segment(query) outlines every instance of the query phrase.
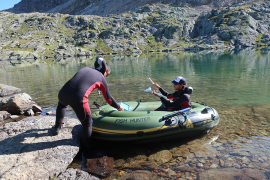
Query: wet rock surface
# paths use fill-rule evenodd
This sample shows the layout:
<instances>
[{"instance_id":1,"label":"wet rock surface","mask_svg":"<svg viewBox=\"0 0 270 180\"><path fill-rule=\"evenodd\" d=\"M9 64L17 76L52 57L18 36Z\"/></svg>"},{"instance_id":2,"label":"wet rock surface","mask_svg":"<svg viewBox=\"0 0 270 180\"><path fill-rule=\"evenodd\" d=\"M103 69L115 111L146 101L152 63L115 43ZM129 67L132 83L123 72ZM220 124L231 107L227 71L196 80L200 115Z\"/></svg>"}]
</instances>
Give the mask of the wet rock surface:
<instances>
[{"instance_id":1,"label":"wet rock surface","mask_svg":"<svg viewBox=\"0 0 270 180\"><path fill-rule=\"evenodd\" d=\"M41 116L37 117L29 117L17 122L8 123L0 127L0 175L1 179L47 179L56 177L66 170L67 166L72 162L79 150L81 131L81 125L78 119L70 118L65 118L64 123L65 123L58 136L52 136L51 129L55 122L55 117L50 117Z\"/></svg>"},{"instance_id":2,"label":"wet rock surface","mask_svg":"<svg viewBox=\"0 0 270 180\"><path fill-rule=\"evenodd\" d=\"M104 157L100 157L91 159L86 159L86 162L87 170L89 173L99 175L105 177L109 176L112 173L114 164L114 159L112 157L102 156Z\"/></svg>"}]
</instances>

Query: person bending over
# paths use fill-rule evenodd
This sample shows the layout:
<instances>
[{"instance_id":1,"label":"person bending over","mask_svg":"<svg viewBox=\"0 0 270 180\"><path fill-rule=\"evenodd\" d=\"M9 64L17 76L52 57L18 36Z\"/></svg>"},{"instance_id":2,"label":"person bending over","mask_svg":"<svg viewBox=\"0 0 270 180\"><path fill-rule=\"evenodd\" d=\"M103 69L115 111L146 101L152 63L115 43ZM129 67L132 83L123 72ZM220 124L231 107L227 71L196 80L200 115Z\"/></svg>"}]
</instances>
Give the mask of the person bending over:
<instances>
[{"instance_id":1,"label":"person bending over","mask_svg":"<svg viewBox=\"0 0 270 180\"><path fill-rule=\"evenodd\" d=\"M59 100L56 112L56 118L55 125L53 128L53 135L58 135L62 125L66 111L67 106L69 105L72 107L81 123L83 128L82 131L82 148L83 152L89 151L90 138L92 133L92 124L91 111L88 102L88 97L92 91L98 88L102 93L107 103L119 111L124 111L123 107L119 105L111 95L109 91L108 85L106 79L106 78L111 72L110 68L106 62L103 58L97 58L94 65L95 69L88 67L83 68L76 73L61 89L59 92L58 97Z\"/></svg>"},{"instance_id":2,"label":"person bending over","mask_svg":"<svg viewBox=\"0 0 270 180\"><path fill-rule=\"evenodd\" d=\"M174 79L176 80L171 81L173 84L175 90L176 90L173 94L169 93L162 88L156 83L153 83L153 87L154 85L157 89L158 88L162 95L166 96L168 99L172 99L173 100L172 102L165 99L166 98L160 97L160 98L162 102L162 105L154 111L175 111L191 107L190 94L192 94L193 90L192 87L186 87L187 83L185 78L180 76L179 76ZM157 91L153 91L153 93L154 95L159 97L156 93L158 92Z\"/></svg>"}]
</instances>

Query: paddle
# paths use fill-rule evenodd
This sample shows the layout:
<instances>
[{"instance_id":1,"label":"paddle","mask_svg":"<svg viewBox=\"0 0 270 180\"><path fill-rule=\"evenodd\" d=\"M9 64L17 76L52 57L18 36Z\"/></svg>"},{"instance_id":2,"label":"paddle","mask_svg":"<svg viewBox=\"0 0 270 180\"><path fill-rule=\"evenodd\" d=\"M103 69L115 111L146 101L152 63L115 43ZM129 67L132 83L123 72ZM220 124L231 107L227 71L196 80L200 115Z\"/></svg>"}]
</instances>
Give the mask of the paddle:
<instances>
[{"instance_id":1,"label":"paddle","mask_svg":"<svg viewBox=\"0 0 270 180\"><path fill-rule=\"evenodd\" d=\"M149 92L153 93L153 89L152 91L150 86L149 88L143 91L148 92ZM167 97L159 93L156 93L157 95L166 99L167 99Z\"/></svg>"},{"instance_id":2,"label":"paddle","mask_svg":"<svg viewBox=\"0 0 270 180\"><path fill-rule=\"evenodd\" d=\"M149 77L149 81L150 80L153 85L154 83ZM158 87L157 90L159 90Z\"/></svg>"}]
</instances>

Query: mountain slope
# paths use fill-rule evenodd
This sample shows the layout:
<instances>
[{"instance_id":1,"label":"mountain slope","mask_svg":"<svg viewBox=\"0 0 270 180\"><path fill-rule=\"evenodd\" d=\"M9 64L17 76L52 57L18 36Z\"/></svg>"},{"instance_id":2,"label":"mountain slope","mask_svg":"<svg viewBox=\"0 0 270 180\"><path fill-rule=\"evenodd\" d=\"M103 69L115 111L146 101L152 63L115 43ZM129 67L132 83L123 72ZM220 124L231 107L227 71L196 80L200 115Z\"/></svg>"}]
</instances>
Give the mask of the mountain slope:
<instances>
[{"instance_id":1,"label":"mountain slope","mask_svg":"<svg viewBox=\"0 0 270 180\"><path fill-rule=\"evenodd\" d=\"M49 0L23 0L17 4L12 8L5 11L16 13L29 13L31 12L54 13L58 12L59 13L74 15L96 15L103 16L111 14L115 14L124 13L131 11L145 5L150 4L158 4L156 3L166 4L181 3L179 2L187 3L192 6L199 6L206 5L210 7L225 7L230 6L236 3L241 3L245 0L53 0L55 1ZM248 2L253 0L247 0ZM202 10L200 7L198 10Z\"/></svg>"}]
</instances>

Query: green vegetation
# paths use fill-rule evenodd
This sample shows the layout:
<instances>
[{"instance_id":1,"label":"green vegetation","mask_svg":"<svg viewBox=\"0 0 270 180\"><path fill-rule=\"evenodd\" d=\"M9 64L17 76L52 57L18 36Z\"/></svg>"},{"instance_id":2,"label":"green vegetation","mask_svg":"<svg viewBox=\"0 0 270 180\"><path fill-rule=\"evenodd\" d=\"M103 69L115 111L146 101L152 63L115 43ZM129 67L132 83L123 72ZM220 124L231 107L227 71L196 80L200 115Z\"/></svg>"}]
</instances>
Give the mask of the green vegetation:
<instances>
[{"instance_id":1,"label":"green vegetation","mask_svg":"<svg viewBox=\"0 0 270 180\"><path fill-rule=\"evenodd\" d=\"M228 41L224 41L224 45L227 47L229 47L230 42Z\"/></svg>"},{"instance_id":2,"label":"green vegetation","mask_svg":"<svg viewBox=\"0 0 270 180\"><path fill-rule=\"evenodd\" d=\"M30 29L28 28L27 27L25 23L23 23L20 29L15 32L22 34L23 34L27 32L29 32Z\"/></svg>"},{"instance_id":3,"label":"green vegetation","mask_svg":"<svg viewBox=\"0 0 270 180\"><path fill-rule=\"evenodd\" d=\"M160 42L158 42L155 40L155 36L151 34L152 35L150 35L147 37L150 41L148 45L149 46L144 47L144 49L143 47L144 51L148 51L148 52L152 50L160 50L164 49L163 46L164 45ZM141 50L141 47L140 48Z\"/></svg>"},{"instance_id":4,"label":"green vegetation","mask_svg":"<svg viewBox=\"0 0 270 180\"><path fill-rule=\"evenodd\" d=\"M98 53L103 53L107 54L108 53L112 53L112 49L111 48L106 46L106 45L103 41L103 39L98 39L97 42L98 46L97 44L96 51Z\"/></svg>"},{"instance_id":5,"label":"green vegetation","mask_svg":"<svg viewBox=\"0 0 270 180\"><path fill-rule=\"evenodd\" d=\"M182 49L180 48L185 48L190 46L194 44L189 42L188 42L181 40L183 41L181 41L178 43L174 44L171 48L172 49L180 49L178 48Z\"/></svg>"}]
</instances>

